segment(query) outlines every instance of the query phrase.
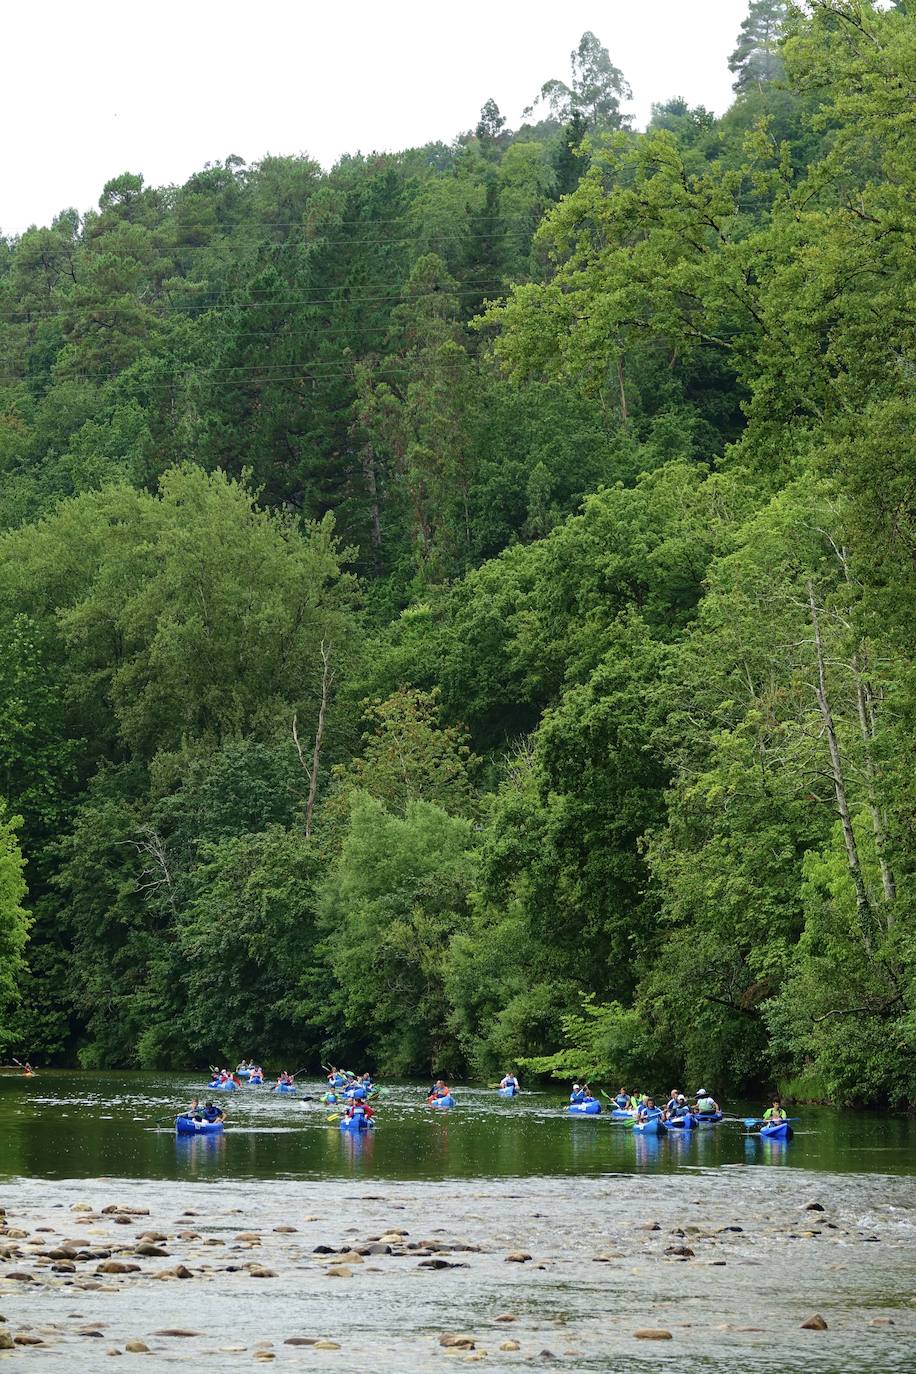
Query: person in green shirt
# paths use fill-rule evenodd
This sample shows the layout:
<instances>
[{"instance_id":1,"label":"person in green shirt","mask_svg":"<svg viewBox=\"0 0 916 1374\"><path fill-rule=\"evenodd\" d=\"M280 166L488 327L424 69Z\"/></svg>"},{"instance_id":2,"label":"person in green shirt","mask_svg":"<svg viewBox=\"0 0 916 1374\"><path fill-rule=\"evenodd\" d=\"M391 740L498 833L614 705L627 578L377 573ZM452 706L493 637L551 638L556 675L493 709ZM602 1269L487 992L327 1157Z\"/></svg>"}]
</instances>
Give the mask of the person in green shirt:
<instances>
[{"instance_id":1,"label":"person in green shirt","mask_svg":"<svg viewBox=\"0 0 916 1374\"><path fill-rule=\"evenodd\" d=\"M773 1123L787 1119L785 1111L782 1107L780 1098L777 1096L772 1099L772 1105L764 1113L762 1120Z\"/></svg>"}]
</instances>

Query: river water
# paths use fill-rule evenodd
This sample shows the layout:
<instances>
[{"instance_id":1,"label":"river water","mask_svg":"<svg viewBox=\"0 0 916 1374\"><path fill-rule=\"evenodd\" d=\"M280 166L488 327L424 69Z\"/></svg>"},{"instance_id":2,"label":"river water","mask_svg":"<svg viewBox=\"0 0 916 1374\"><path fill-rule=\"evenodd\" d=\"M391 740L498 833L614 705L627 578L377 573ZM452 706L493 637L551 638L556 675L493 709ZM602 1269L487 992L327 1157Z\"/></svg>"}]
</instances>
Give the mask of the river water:
<instances>
[{"instance_id":1,"label":"river water","mask_svg":"<svg viewBox=\"0 0 916 1374\"><path fill-rule=\"evenodd\" d=\"M269 1364L295 1370L444 1370L454 1361L505 1367L640 1371L684 1362L703 1371L730 1371L749 1362L762 1371L901 1371L916 1368L916 1184L912 1164L916 1130L909 1120L803 1107L792 1142L763 1144L734 1122L663 1140L638 1139L606 1118L567 1119L558 1094L530 1092L511 1102L483 1089L456 1088L459 1106L444 1115L426 1109L420 1085L392 1085L379 1103L376 1131L357 1137L328 1124L318 1104L256 1088L218 1097L231 1119L222 1137L176 1138L173 1116L204 1083L187 1075L46 1073L30 1080L0 1075L0 1204L6 1208L7 1234L0 1233L0 1330L38 1344L18 1344L0 1359L24 1366L99 1371L132 1340L145 1342L144 1365L166 1368L218 1362L222 1371ZM136 1254L145 1231L156 1232L162 1255ZM815 1312L825 1318L827 1330L800 1329ZM644 1328L670 1333L670 1340L636 1338ZM318 1094L321 1084L302 1081L303 1094ZM463 1347L442 1346L441 1337L465 1339ZM754 1107L728 1104L739 1117Z\"/></svg>"}]
</instances>

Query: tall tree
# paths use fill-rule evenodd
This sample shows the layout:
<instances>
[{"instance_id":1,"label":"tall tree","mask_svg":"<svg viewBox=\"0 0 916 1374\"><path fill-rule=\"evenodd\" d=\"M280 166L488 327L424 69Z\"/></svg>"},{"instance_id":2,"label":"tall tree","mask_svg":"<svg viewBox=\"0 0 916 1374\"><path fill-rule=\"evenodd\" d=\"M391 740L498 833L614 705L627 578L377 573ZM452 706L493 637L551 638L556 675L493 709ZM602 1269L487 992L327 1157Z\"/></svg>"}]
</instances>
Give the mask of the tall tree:
<instances>
[{"instance_id":1,"label":"tall tree","mask_svg":"<svg viewBox=\"0 0 916 1374\"><path fill-rule=\"evenodd\" d=\"M735 77L733 88L739 96L754 88L760 88L780 78L783 73L783 65L779 50L779 45L789 10L786 0L750 0L748 12L740 28L736 46L729 58L728 67Z\"/></svg>"}]
</instances>

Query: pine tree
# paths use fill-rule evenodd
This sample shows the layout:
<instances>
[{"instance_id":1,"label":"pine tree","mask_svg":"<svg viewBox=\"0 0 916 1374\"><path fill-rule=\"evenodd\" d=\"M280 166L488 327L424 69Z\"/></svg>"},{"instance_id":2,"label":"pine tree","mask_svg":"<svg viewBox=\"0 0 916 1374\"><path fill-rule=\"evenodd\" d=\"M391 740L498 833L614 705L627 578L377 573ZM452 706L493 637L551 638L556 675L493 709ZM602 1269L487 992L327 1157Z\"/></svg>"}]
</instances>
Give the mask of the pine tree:
<instances>
[{"instance_id":1,"label":"pine tree","mask_svg":"<svg viewBox=\"0 0 916 1374\"><path fill-rule=\"evenodd\" d=\"M784 70L778 48L787 15L788 7L784 0L750 0L748 13L740 28L736 47L729 59L729 68L735 75L733 89L740 95L755 87L760 87L779 78Z\"/></svg>"}]
</instances>

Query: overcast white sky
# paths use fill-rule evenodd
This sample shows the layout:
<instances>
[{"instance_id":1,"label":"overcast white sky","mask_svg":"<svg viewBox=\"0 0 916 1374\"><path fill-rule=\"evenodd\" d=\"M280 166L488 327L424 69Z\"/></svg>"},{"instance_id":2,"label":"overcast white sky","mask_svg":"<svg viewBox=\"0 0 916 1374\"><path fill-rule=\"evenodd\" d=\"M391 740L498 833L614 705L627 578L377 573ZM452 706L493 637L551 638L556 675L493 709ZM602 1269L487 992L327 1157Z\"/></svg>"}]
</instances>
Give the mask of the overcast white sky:
<instances>
[{"instance_id":1,"label":"overcast white sky","mask_svg":"<svg viewBox=\"0 0 916 1374\"><path fill-rule=\"evenodd\" d=\"M678 94L722 113L731 96L727 58L747 8L746 0L453 0L378 0L337 0L181 0L46 0L42 3L4 6L0 119L4 133L0 191L0 231L14 234L70 205L82 211L96 203L104 182L123 171L142 172L150 184L180 183L205 163L234 153L252 162L266 153L307 153L327 166L345 152L397 149L452 136L475 125L481 104L492 95L512 127L547 78L568 78L568 55L586 28L596 32L635 91L632 112L642 126L653 102Z\"/></svg>"}]
</instances>

